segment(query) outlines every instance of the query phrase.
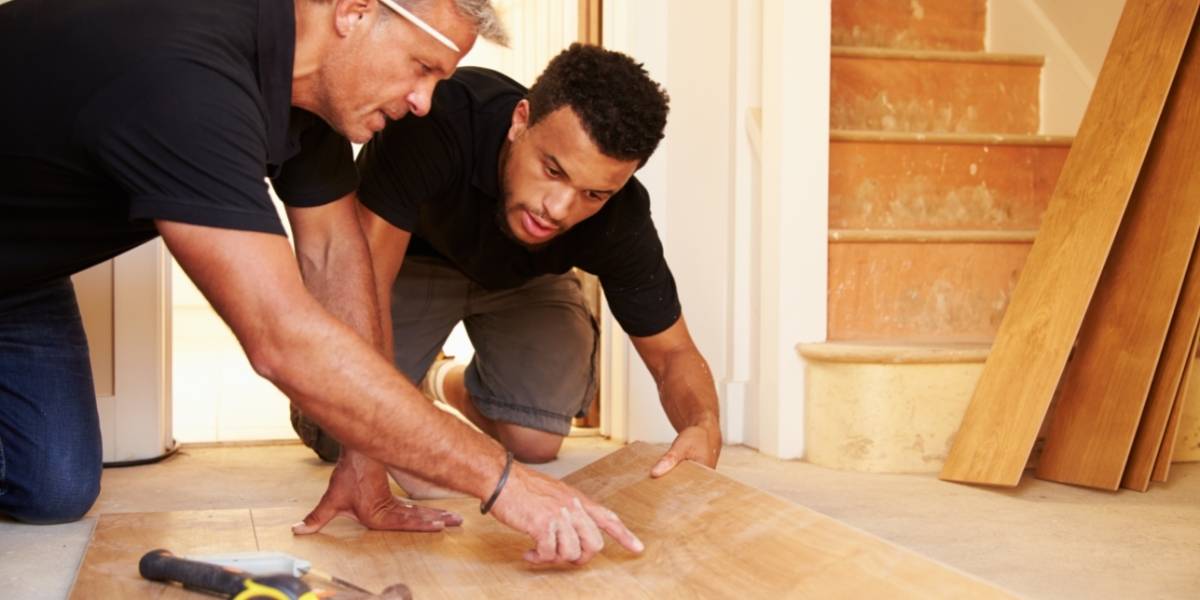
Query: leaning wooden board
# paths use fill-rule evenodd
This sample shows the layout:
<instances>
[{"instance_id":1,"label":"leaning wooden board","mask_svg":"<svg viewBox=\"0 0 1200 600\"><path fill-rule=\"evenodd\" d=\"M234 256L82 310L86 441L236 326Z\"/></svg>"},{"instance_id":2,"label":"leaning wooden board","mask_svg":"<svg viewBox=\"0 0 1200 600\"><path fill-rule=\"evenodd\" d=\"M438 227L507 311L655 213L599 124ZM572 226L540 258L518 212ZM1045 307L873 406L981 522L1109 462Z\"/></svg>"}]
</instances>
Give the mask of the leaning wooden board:
<instances>
[{"instance_id":1,"label":"leaning wooden board","mask_svg":"<svg viewBox=\"0 0 1200 600\"><path fill-rule=\"evenodd\" d=\"M1130 203L1079 334L1075 353L1066 369L1037 470L1038 478L1110 490L1118 490L1137 432L1200 229L1200 170L1195 167L1200 154L1200 53L1200 37L1194 32L1182 59ZM1197 307L1181 307L1194 313Z\"/></svg>"},{"instance_id":2,"label":"leaning wooden board","mask_svg":"<svg viewBox=\"0 0 1200 600\"><path fill-rule=\"evenodd\" d=\"M1121 487L1145 492L1148 488L1172 409L1178 397L1186 367L1193 361L1197 328L1200 324L1200 243L1196 243L1184 284L1159 362L1145 407L1121 482Z\"/></svg>"},{"instance_id":3,"label":"leaning wooden board","mask_svg":"<svg viewBox=\"0 0 1200 600\"><path fill-rule=\"evenodd\" d=\"M946 480L1009 486L1019 482L1128 203L1188 39L1200 0L1168 0L1127 3L1086 113L1036 239L941 475Z\"/></svg>"},{"instance_id":4,"label":"leaning wooden board","mask_svg":"<svg viewBox=\"0 0 1200 600\"><path fill-rule=\"evenodd\" d=\"M748 597L1009 598L1013 596L993 586L802 507L734 481L711 470L687 462L662 479L650 480L647 472L662 450L634 444L568 476L567 480L619 513L648 546L643 556L634 556L611 543L586 567L579 569L531 568L520 559L529 539L478 513L477 502L465 500L431 503L461 512L466 522L461 529L438 534L372 532L346 520L337 521L319 535L295 537L288 527L304 515L301 508L101 516L71 597L75 598L185 598L189 593L138 579L136 561L148 548L167 547L178 553L278 550L311 560L316 567L377 591L392 583L405 582L417 598L577 598Z\"/></svg>"},{"instance_id":5,"label":"leaning wooden board","mask_svg":"<svg viewBox=\"0 0 1200 600\"><path fill-rule=\"evenodd\" d=\"M1195 356L1200 343L1200 331L1198 331L1187 360L1169 417L1164 435L1158 451L1151 479L1156 482L1165 483L1168 477L1171 464L1178 439L1178 428L1188 394L1189 388L1192 384L1195 364Z\"/></svg>"}]
</instances>

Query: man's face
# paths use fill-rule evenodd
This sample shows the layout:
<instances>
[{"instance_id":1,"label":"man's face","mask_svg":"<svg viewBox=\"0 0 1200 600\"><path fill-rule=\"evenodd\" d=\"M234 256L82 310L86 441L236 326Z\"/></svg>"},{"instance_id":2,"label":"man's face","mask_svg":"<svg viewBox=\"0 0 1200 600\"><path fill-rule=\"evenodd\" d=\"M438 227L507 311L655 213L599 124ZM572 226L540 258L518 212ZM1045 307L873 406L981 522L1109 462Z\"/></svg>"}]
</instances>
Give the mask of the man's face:
<instances>
[{"instance_id":1,"label":"man's face","mask_svg":"<svg viewBox=\"0 0 1200 600\"><path fill-rule=\"evenodd\" d=\"M319 93L323 107L322 116L351 141L362 144L385 126L388 119L395 120L410 112L419 116L428 114L435 85L451 75L460 59L472 48L476 34L470 22L459 16L450 0L435 0L419 17L454 42L461 50L456 52L384 5L374 0L338 0L335 10L335 24L339 37L322 62Z\"/></svg>"},{"instance_id":2,"label":"man's face","mask_svg":"<svg viewBox=\"0 0 1200 600\"><path fill-rule=\"evenodd\" d=\"M512 238L528 248L540 247L600 210L608 199L623 187L638 167L638 162L616 159L603 154L588 135L575 112L567 106L543 117L536 125L528 126L528 103L522 100L515 109L506 147L501 158L502 212L499 216L500 224Z\"/></svg>"}]
</instances>

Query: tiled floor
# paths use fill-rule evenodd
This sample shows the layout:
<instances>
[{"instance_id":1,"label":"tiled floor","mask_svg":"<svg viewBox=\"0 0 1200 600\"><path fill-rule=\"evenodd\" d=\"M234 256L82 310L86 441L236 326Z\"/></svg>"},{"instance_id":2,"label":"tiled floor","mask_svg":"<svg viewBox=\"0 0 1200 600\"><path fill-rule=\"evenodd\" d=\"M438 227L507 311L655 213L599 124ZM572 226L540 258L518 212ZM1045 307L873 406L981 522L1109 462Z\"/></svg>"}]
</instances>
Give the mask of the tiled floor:
<instances>
[{"instance_id":1,"label":"tiled floor","mask_svg":"<svg viewBox=\"0 0 1200 600\"><path fill-rule=\"evenodd\" d=\"M731 477L779 495L1033 598L1196 598L1200 585L1200 464L1175 465L1171 483L1141 495L1135 492L1105 493L1028 479L1016 490L993 490L945 483L926 475L881 475L832 471L801 462L776 461L743 447L726 448L719 470ZM323 490L330 467L315 460L307 450L295 444L239 447L188 448L161 464L105 472L102 495L91 514L224 508L312 505ZM3 598L55 598L65 596L93 525L90 521L45 529L0 522L0 587ZM559 459L546 470L563 475L617 448L601 438L571 438Z\"/></svg>"}]
</instances>

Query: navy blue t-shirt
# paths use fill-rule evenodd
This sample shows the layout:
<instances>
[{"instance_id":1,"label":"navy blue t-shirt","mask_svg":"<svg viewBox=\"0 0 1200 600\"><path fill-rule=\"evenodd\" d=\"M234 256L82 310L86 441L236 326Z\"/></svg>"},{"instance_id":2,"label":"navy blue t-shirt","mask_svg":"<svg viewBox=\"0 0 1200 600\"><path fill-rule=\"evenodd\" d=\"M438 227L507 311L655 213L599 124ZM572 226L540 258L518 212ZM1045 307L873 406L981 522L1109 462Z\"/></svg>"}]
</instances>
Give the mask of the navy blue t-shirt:
<instances>
[{"instance_id":1,"label":"navy blue t-shirt","mask_svg":"<svg viewBox=\"0 0 1200 600\"><path fill-rule=\"evenodd\" d=\"M682 312L676 286L651 217L649 195L635 177L609 199L598 212L534 251L510 239L497 223L497 211L501 201L498 162L516 103L527 95L524 87L498 72L477 68L461 68L449 79L437 85L431 111L424 119L411 116L389 124L364 147L357 160L362 181L359 192L362 203L393 225L412 234L408 254L443 257L476 283L488 289L511 289L539 275L566 272L574 266L598 276L615 318L628 334L641 337L658 334L676 322Z\"/></svg>"},{"instance_id":2,"label":"navy blue t-shirt","mask_svg":"<svg viewBox=\"0 0 1200 600\"><path fill-rule=\"evenodd\" d=\"M291 206L318 206L348 194L358 185L350 144L316 116L290 106L295 37L293 0L15 0L0 6L0 79L7 87L0 97L0 292L22 289L76 272L117 255L157 236L153 218L224 228L284 234L264 179L270 176L281 199Z\"/></svg>"}]
</instances>

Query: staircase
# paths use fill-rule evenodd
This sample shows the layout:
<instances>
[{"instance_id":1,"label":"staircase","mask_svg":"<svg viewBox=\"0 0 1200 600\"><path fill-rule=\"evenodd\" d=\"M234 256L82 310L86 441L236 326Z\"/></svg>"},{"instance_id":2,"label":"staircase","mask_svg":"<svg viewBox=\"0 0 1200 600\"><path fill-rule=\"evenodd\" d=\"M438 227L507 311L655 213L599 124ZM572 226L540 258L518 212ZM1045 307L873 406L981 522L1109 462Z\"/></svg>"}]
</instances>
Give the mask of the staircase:
<instances>
[{"instance_id":1,"label":"staircase","mask_svg":"<svg viewBox=\"0 0 1200 600\"><path fill-rule=\"evenodd\" d=\"M929 472L939 470L963 414L1070 147L1070 138L1039 135L1042 56L988 54L984 48L987 0L834 0L832 26L828 324L827 343L802 345L799 352L807 359L806 459L833 468L883 472Z\"/></svg>"}]
</instances>

